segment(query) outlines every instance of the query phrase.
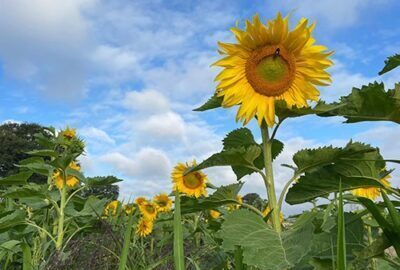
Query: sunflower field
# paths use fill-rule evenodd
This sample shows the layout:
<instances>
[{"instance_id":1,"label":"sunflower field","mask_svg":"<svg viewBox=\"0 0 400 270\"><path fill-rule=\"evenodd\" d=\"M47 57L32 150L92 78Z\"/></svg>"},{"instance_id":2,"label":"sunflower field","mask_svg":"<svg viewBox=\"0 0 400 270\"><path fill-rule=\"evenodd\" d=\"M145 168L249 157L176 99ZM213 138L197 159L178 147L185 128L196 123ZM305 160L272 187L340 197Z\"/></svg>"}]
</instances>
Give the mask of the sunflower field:
<instances>
[{"instance_id":1,"label":"sunflower field","mask_svg":"<svg viewBox=\"0 0 400 270\"><path fill-rule=\"evenodd\" d=\"M36 270L41 269L82 270L200 269L211 270L291 270L400 269L400 189L392 184L393 164L399 164L400 160L386 159L374 145L351 140L343 147L323 146L311 149L303 149L292 155L293 165L283 164L279 169L292 171L292 177L287 179L281 193L276 193L273 165L276 158L285 151L284 145L279 139L279 131L284 128L284 122L307 115L317 115L322 122L329 117L342 117L347 125L360 122L387 121L400 125L400 83L392 89L386 89L383 83L374 82L355 89L335 102L328 103L319 99L319 91L331 83L331 76L326 70L335 64L331 59L333 52L316 41L313 36L314 24L302 18L294 28L289 28L289 18L278 13L274 19L263 22L258 15L244 22L244 27L234 26L231 31L236 41L232 43L219 43L220 60L212 64L221 70L215 79L218 85L208 101L194 111L201 111L237 107L236 121L243 123L243 127L229 132L222 140L223 149L202 161L189 160L176 164L165 187L172 183L172 188L152 197L139 197L117 200L82 195L87 189L115 184L118 180L86 178L78 160L85 152L85 144L75 129L67 127L61 130L50 128L33 136L40 149L27 152L29 157L16 164L19 173L0 179L0 270ZM219 166L230 166L236 176L229 185L215 186L207 174L207 169ZM259 192L262 197L238 195L245 184L243 177L255 173L265 184L265 190ZM309 202L313 206L296 215L286 215L282 206L284 202L293 205ZM400 66L400 54L388 57L378 70L381 75ZM258 124L262 141L257 142L251 130L245 127L252 120ZM44 183L37 183L30 180L34 175L40 175L48 180Z\"/></svg>"}]
</instances>

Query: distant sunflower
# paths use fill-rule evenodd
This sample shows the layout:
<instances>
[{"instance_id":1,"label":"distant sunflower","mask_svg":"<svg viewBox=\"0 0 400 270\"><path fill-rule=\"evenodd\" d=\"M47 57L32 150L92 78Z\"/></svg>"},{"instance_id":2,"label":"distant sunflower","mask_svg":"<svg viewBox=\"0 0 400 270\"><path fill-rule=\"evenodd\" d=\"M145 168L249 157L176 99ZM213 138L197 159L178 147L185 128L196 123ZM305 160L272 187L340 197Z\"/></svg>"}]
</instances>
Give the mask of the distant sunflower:
<instances>
[{"instance_id":1,"label":"distant sunflower","mask_svg":"<svg viewBox=\"0 0 400 270\"><path fill-rule=\"evenodd\" d=\"M200 171L192 172L186 175L183 175L187 169L191 167L196 166L196 162L194 160L191 164L185 163L179 163L174 169L171 175L172 180L174 184L174 190L177 190L189 196L193 196L197 198L203 195L207 195L206 187L206 183L208 180L206 175Z\"/></svg>"},{"instance_id":2,"label":"distant sunflower","mask_svg":"<svg viewBox=\"0 0 400 270\"><path fill-rule=\"evenodd\" d=\"M64 182L63 175L59 170L56 170L54 174L53 172L53 181L57 188L61 190L64 186ZM65 182L66 186L71 188L76 187L79 183L79 179L74 176L68 175ZM80 166L75 162L71 162L69 166L69 168L73 169L77 171L80 171Z\"/></svg>"},{"instance_id":3,"label":"distant sunflower","mask_svg":"<svg viewBox=\"0 0 400 270\"><path fill-rule=\"evenodd\" d=\"M66 129L61 132L64 137L70 139L75 138L76 136L76 129L72 129L68 127Z\"/></svg>"},{"instance_id":4,"label":"distant sunflower","mask_svg":"<svg viewBox=\"0 0 400 270\"><path fill-rule=\"evenodd\" d=\"M370 199L370 200L374 200L380 196L380 188L374 187L369 187L367 188L362 188L354 189L351 191L353 195L360 197L364 197ZM389 175L387 175L381 179L380 180L381 183L386 187L390 187L390 184L389 179L392 177Z\"/></svg>"},{"instance_id":5,"label":"distant sunflower","mask_svg":"<svg viewBox=\"0 0 400 270\"><path fill-rule=\"evenodd\" d=\"M140 219L137 225L136 233L140 236L143 237L145 237L151 233L153 229L153 222L143 218L141 219Z\"/></svg>"},{"instance_id":6,"label":"distant sunflower","mask_svg":"<svg viewBox=\"0 0 400 270\"><path fill-rule=\"evenodd\" d=\"M147 201L148 202L145 202L140 205L139 204L139 209L144 219L151 221L155 220L157 215L157 209L155 204Z\"/></svg>"},{"instance_id":7,"label":"distant sunflower","mask_svg":"<svg viewBox=\"0 0 400 270\"><path fill-rule=\"evenodd\" d=\"M236 210L234 209L239 209L240 207L243 202L242 196L241 195L237 195L236 197L236 201L240 202L238 203L240 204L236 204L228 205L227 207L229 211Z\"/></svg>"},{"instance_id":8,"label":"distant sunflower","mask_svg":"<svg viewBox=\"0 0 400 270\"><path fill-rule=\"evenodd\" d=\"M108 216L110 215L114 216L118 213L117 212L119 206L119 202L118 200L114 200L112 201L105 207L104 211L104 215Z\"/></svg>"},{"instance_id":9,"label":"distant sunflower","mask_svg":"<svg viewBox=\"0 0 400 270\"><path fill-rule=\"evenodd\" d=\"M137 209L131 204L126 204L122 206L122 208L127 215L128 215L135 211Z\"/></svg>"},{"instance_id":10,"label":"distant sunflower","mask_svg":"<svg viewBox=\"0 0 400 270\"><path fill-rule=\"evenodd\" d=\"M155 196L153 200L156 205L158 212L169 212L172 206L172 201L168 196L166 193L160 193L160 194Z\"/></svg>"},{"instance_id":11,"label":"distant sunflower","mask_svg":"<svg viewBox=\"0 0 400 270\"><path fill-rule=\"evenodd\" d=\"M271 208L268 206L264 209L263 213L262 213L265 218L271 211ZM280 223L283 223L284 219L284 216L282 212L280 214ZM271 220L268 221L271 222Z\"/></svg>"},{"instance_id":12,"label":"distant sunflower","mask_svg":"<svg viewBox=\"0 0 400 270\"><path fill-rule=\"evenodd\" d=\"M221 213L215 210L210 210L210 212L209 212L211 217L214 219L218 219L216 218L220 217Z\"/></svg>"},{"instance_id":13,"label":"distant sunflower","mask_svg":"<svg viewBox=\"0 0 400 270\"><path fill-rule=\"evenodd\" d=\"M302 107L308 107L308 100L316 101L319 97L319 92L315 86L325 86L331 82L330 76L325 70L333 64L328 58L332 53L327 51L326 47L319 45L315 45L315 40L312 35L315 24L308 25L308 20L303 18L293 30L289 32L288 23L288 16L283 18L279 12L276 18L263 25L258 15L253 17L253 22L247 20L245 30L235 27L231 29L238 43L219 43L221 54L226 56L212 65L224 68L214 79L219 82L216 88L217 95L223 98L222 107L230 107L236 105L240 105L236 118L239 121L243 121L245 125L256 115L260 126L264 119L269 126L273 126L275 122L275 101L283 100L289 108L293 106Z\"/></svg>"},{"instance_id":14,"label":"distant sunflower","mask_svg":"<svg viewBox=\"0 0 400 270\"><path fill-rule=\"evenodd\" d=\"M135 203L138 205L140 205L144 203L145 202L147 202L147 199L144 197L140 197L142 196L138 197L135 199Z\"/></svg>"}]
</instances>

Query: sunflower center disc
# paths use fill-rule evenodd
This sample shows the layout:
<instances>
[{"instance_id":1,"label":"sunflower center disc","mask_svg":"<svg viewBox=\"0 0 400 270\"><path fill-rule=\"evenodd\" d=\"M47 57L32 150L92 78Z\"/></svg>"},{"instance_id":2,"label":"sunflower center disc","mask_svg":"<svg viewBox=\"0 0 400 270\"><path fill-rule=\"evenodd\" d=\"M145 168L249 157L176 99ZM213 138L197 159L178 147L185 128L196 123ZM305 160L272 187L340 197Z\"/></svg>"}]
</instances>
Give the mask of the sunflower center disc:
<instances>
[{"instance_id":1,"label":"sunflower center disc","mask_svg":"<svg viewBox=\"0 0 400 270\"><path fill-rule=\"evenodd\" d=\"M154 213L155 211L154 207L149 205L146 206L146 211L149 213Z\"/></svg>"},{"instance_id":2,"label":"sunflower center disc","mask_svg":"<svg viewBox=\"0 0 400 270\"><path fill-rule=\"evenodd\" d=\"M201 176L196 173L189 173L188 175L184 176L184 182L185 186L189 188L194 189L198 187L202 184L201 177Z\"/></svg>"},{"instance_id":3,"label":"sunflower center disc","mask_svg":"<svg viewBox=\"0 0 400 270\"><path fill-rule=\"evenodd\" d=\"M291 85L295 76L295 62L292 55L282 47L278 46L267 46L254 51L246 63L246 76L249 82L255 91L265 96L278 96L284 93Z\"/></svg>"}]
</instances>

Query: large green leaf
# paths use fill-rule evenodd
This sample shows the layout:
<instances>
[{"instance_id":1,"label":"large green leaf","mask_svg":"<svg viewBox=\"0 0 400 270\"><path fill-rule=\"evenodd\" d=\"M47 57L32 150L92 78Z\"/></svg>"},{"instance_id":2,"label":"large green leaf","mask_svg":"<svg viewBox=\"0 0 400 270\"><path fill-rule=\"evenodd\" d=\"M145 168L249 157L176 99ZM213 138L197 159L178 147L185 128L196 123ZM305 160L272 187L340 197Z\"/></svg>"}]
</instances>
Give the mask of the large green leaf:
<instances>
[{"instance_id":1,"label":"large green leaf","mask_svg":"<svg viewBox=\"0 0 400 270\"><path fill-rule=\"evenodd\" d=\"M21 185L26 183L28 179L32 176L33 172L29 171L23 171L15 175L13 175L3 178L0 179L0 185Z\"/></svg>"},{"instance_id":2,"label":"large green leaf","mask_svg":"<svg viewBox=\"0 0 400 270\"><path fill-rule=\"evenodd\" d=\"M299 173L304 173L294 185L290 188L285 200L290 204L296 204L306 202L314 199L318 197L327 197L330 193L339 191L339 183L341 178L343 191L364 187L383 187L380 181L381 177L380 173L385 165L378 150L368 145L350 142L343 148L336 148L328 147L309 150L301 150L294 156L294 160L298 168Z\"/></svg>"},{"instance_id":3,"label":"large green leaf","mask_svg":"<svg viewBox=\"0 0 400 270\"><path fill-rule=\"evenodd\" d=\"M17 210L0 213L0 233L6 231L7 231L15 226L20 224L24 221L25 217L25 212L22 210L17 209L19 210Z\"/></svg>"},{"instance_id":4,"label":"large green leaf","mask_svg":"<svg viewBox=\"0 0 400 270\"><path fill-rule=\"evenodd\" d=\"M385 65L383 69L379 72L379 75L381 75L392 70L397 67L400 66L400 55L398 54L391 56L386 59L385 61Z\"/></svg>"},{"instance_id":5,"label":"large green leaf","mask_svg":"<svg viewBox=\"0 0 400 270\"><path fill-rule=\"evenodd\" d=\"M193 110L196 111L204 111L221 107L222 105L223 97L219 97L215 94L210 98L208 99L206 103L205 103L201 106Z\"/></svg>"},{"instance_id":6,"label":"large green leaf","mask_svg":"<svg viewBox=\"0 0 400 270\"><path fill-rule=\"evenodd\" d=\"M313 227L312 222L314 218L314 214L308 213L303 216L294 224L292 228L281 235L270 228L265 222L262 217L246 210L238 210L228 215L225 219L220 234L223 240L222 247L228 251L233 251L237 245L243 249L243 261L245 264L267 270L273 270L286 269L294 265L302 259L309 251L311 244Z\"/></svg>"},{"instance_id":7,"label":"large green leaf","mask_svg":"<svg viewBox=\"0 0 400 270\"><path fill-rule=\"evenodd\" d=\"M211 209L215 209L223 205L237 203L236 197L243 185L243 183L237 183L235 184L231 184L226 186L222 186L216 190L213 194L205 198L196 199L189 197L181 197L181 210L182 214L186 214L206 210Z\"/></svg>"},{"instance_id":8,"label":"large green leaf","mask_svg":"<svg viewBox=\"0 0 400 270\"><path fill-rule=\"evenodd\" d=\"M395 89L385 91L384 84L375 82L366 86L362 86L361 89L353 88L352 93L347 96L341 97L340 102L335 105L342 105L337 109L325 114L327 116L342 116L347 119L346 123L352 123L364 121L391 121L396 123L400 123L400 89L399 85L396 85Z\"/></svg>"},{"instance_id":9,"label":"large green leaf","mask_svg":"<svg viewBox=\"0 0 400 270\"><path fill-rule=\"evenodd\" d=\"M343 104L326 104L325 102L321 101L319 102L313 107L298 108L296 107L288 108L285 101L277 101L275 110L278 117L280 121L284 121L282 120L289 118L293 118L308 115L313 115L313 114L322 116L330 112L338 109L344 106Z\"/></svg>"}]
</instances>

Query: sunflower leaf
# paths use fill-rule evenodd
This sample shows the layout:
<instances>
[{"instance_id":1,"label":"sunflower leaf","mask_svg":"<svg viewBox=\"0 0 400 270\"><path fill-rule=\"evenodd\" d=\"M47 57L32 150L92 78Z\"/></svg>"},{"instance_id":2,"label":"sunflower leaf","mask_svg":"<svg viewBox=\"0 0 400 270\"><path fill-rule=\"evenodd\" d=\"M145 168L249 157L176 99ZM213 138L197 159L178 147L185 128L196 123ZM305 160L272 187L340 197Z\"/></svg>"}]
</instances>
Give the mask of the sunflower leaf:
<instances>
[{"instance_id":1,"label":"sunflower leaf","mask_svg":"<svg viewBox=\"0 0 400 270\"><path fill-rule=\"evenodd\" d=\"M213 109L221 107L223 99L223 97L219 97L215 94L207 100L204 104L199 107L194 109L193 111L204 111Z\"/></svg>"},{"instance_id":2,"label":"sunflower leaf","mask_svg":"<svg viewBox=\"0 0 400 270\"><path fill-rule=\"evenodd\" d=\"M300 261L309 251L311 247L313 232L314 228L312 224L316 213L307 213L301 216L290 229L280 235L269 227L262 217L246 210L239 210L233 212L226 217L221 230L220 234L223 240L222 246L225 250L230 251L234 250L236 246L240 246L243 250L243 262L248 265L257 267L261 269L272 270L286 269Z\"/></svg>"},{"instance_id":3,"label":"sunflower leaf","mask_svg":"<svg viewBox=\"0 0 400 270\"><path fill-rule=\"evenodd\" d=\"M227 135L223 140L224 151L225 150L240 147L247 147L253 145L257 145L257 143L254 139L254 137L251 131L247 128L241 128L234 130L227 134Z\"/></svg>"},{"instance_id":4,"label":"sunflower leaf","mask_svg":"<svg viewBox=\"0 0 400 270\"><path fill-rule=\"evenodd\" d=\"M400 123L400 87L397 83L395 89L385 91L384 84L375 82L366 86L362 86L361 89L353 88L352 93L347 96L341 97L340 103L335 103L338 107L337 109L327 112L322 116L342 116L347 119L346 123L353 123L365 121L391 121L396 123Z\"/></svg>"},{"instance_id":5,"label":"sunflower leaf","mask_svg":"<svg viewBox=\"0 0 400 270\"><path fill-rule=\"evenodd\" d=\"M396 54L396 55L391 56L386 59L385 61L385 65L383 69L377 74L382 75L388 72L399 66L400 66L400 54Z\"/></svg>"},{"instance_id":6,"label":"sunflower leaf","mask_svg":"<svg viewBox=\"0 0 400 270\"><path fill-rule=\"evenodd\" d=\"M282 121L287 118L293 118L308 115L317 114L315 115L325 116L325 114L338 109L344 106L343 104L327 104L323 101L320 101L313 107L298 108L296 107L288 108L285 101L276 101L275 106L276 115L277 115L280 121Z\"/></svg>"}]
</instances>

